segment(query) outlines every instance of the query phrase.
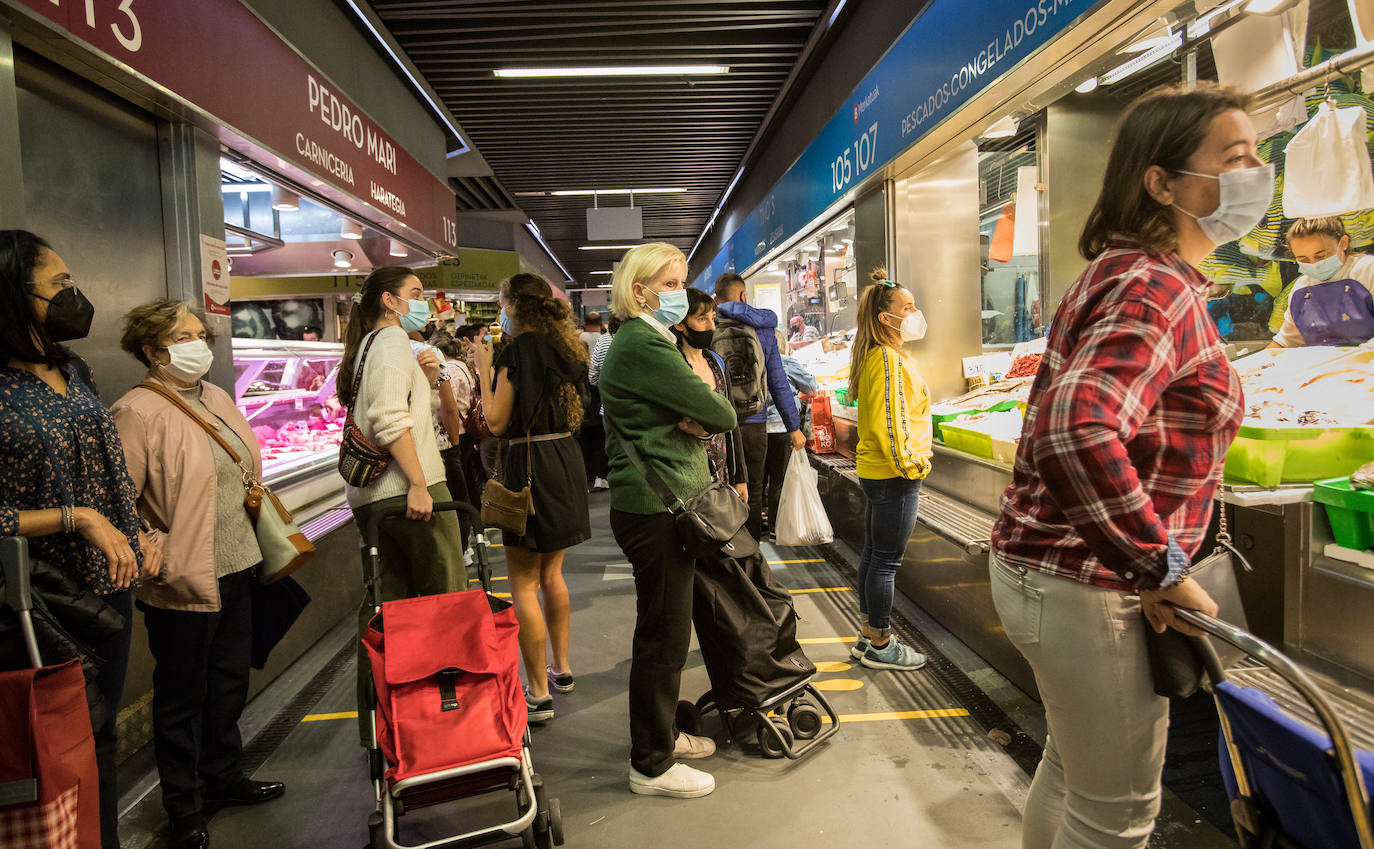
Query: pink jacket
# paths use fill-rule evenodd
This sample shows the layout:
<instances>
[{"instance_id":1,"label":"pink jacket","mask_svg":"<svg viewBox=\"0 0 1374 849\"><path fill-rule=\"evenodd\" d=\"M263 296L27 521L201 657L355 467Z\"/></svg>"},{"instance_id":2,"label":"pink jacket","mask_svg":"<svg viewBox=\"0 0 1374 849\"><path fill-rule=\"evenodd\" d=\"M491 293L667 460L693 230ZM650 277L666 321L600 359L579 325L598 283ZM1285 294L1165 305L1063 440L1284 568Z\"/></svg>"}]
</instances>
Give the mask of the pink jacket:
<instances>
[{"instance_id":1,"label":"pink jacket","mask_svg":"<svg viewBox=\"0 0 1374 849\"><path fill-rule=\"evenodd\" d=\"M144 603L164 609L213 612L220 608L214 560L214 535L216 486L214 457L207 433L180 410L155 392L135 387L113 405L112 412L123 446L128 470L138 494L138 511L162 538L164 557L159 578L145 582L137 594ZM257 477L261 472L260 446L254 432L229 395L218 386L202 381L204 405L232 428L250 449L250 456L241 458Z\"/></svg>"}]
</instances>

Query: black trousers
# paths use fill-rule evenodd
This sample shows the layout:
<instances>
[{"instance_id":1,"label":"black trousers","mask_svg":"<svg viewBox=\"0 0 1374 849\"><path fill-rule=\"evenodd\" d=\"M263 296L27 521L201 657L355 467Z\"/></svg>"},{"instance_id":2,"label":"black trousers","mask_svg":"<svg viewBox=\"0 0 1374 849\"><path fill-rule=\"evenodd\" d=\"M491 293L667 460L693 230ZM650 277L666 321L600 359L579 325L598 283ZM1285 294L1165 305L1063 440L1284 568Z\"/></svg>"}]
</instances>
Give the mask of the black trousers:
<instances>
[{"instance_id":1,"label":"black trousers","mask_svg":"<svg viewBox=\"0 0 1374 849\"><path fill-rule=\"evenodd\" d=\"M764 484L768 527L772 530L776 529L779 502L785 474L792 449L790 433L768 433L767 438L767 448L764 475Z\"/></svg>"},{"instance_id":2,"label":"black trousers","mask_svg":"<svg viewBox=\"0 0 1374 849\"><path fill-rule=\"evenodd\" d=\"M609 462L605 448L606 434L603 424L599 416L585 416L578 437L585 463L587 481L589 488L596 478L605 479L609 473Z\"/></svg>"},{"instance_id":3,"label":"black trousers","mask_svg":"<svg viewBox=\"0 0 1374 849\"><path fill-rule=\"evenodd\" d=\"M105 661L97 676L97 685L108 708L104 721L93 732L98 773L98 786L101 820L101 835L102 849L119 849L118 826L117 739L117 718L121 704L132 637L133 623L132 619L133 605L131 590L121 590L101 598L125 618L125 628L90 648Z\"/></svg>"},{"instance_id":4,"label":"black trousers","mask_svg":"<svg viewBox=\"0 0 1374 849\"><path fill-rule=\"evenodd\" d=\"M468 491L467 477L462 458L462 450L458 445L439 451L445 468L448 487L452 500L466 502L480 509L479 505L474 503ZM460 511L458 515L462 540L461 544L463 552L467 550L471 536L472 520L468 513Z\"/></svg>"},{"instance_id":5,"label":"black trousers","mask_svg":"<svg viewBox=\"0 0 1374 849\"><path fill-rule=\"evenodd\" d=\"M748 477L748 492L749 518L746 525L751 535L756 539L761 538L764 497L765 464L768 452L768 438L766 422L742 423L738 425Z\"/></svg>"},{"instance_id":6,"label":"black trousers","mask_svg":"<svg viewBox=\"0 0 1374 849\"><path fill-rule=\"evenodd\" d=\"M241 778L242 741L237 724L248 693L252 630L252 585L255 570L249 569L219 579L221 610L214 612L167 610L142 604L152 655L155 659L153 709L155 755L161 784L164 807L172 821L200 816L206 797L223 793Z\"/></svg>"},{"instance_id":7,"label":"black trousers","mask_svg":"<svg viewBox=\"0 0 1374 849\"><path fill-rule=\"evenodd\" d=\"M646 776L659 776L674 764L673 751L677 735L675 720L682 670L688 655L691 633L695 561L679 545L669 514L639 515L611 509L610 524L615 538L632 567L636 590L636 624L633 638L629 691L629 709L632 767Z\"/></svg>"}]
</instances>

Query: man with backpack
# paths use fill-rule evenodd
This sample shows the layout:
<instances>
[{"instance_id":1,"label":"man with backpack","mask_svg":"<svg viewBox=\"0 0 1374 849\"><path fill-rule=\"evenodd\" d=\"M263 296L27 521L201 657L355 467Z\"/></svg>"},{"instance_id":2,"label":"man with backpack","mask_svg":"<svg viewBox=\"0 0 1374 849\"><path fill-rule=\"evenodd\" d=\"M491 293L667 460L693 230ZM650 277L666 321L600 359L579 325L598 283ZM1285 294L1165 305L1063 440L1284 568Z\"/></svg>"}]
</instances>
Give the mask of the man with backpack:
<instances>
[{"instance_id":1,"label":"man with backpack","mask_svg":"<svg viewBox=\"0 0 1374 849\"><path fill-rule=\"evenodd\" d=\"M800 428L800 416L776 342L777 316L772 310L756 308L745 303L746 285L740 274L725 273L714 283L718 318L711 348L724 360L729 386L730 399L736 410L748 476L748 497L750 512L747 528L756 539L761 537L764 500L764 469L768 451L767 408L770 395L781 416L793 450L803 450L806 442Z\"/></svg>"}]
</instances>

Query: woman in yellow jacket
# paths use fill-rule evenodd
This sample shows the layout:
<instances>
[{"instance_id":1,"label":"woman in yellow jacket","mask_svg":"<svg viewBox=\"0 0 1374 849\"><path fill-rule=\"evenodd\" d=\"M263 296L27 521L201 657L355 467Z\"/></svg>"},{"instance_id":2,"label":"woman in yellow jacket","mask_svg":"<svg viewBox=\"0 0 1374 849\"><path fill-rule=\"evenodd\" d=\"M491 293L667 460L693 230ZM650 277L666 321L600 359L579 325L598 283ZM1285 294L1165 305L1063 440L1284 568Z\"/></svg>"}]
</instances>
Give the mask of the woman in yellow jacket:
<instances>
[{"instance_id":1,"label":"woman in yellow jacket","mask_svg":"<svg viewBox=\"0 0 1374 849\"><path fill-rule=\"evenodd\" d=\"M920 485L930 469L932 435L929 390L901 345L924 337L927 325L909 290L886 278L886 271L873 272L874 283L861 294L850 371L850 393L858 402L859 428L857 471L867 502L864 543L858 568L858 590L862 633L850 653L865 666L876 669L913 670L925 665L926 657L893 637L889 627L896 573L915 523Z\"/></svg>"}]
</instances>

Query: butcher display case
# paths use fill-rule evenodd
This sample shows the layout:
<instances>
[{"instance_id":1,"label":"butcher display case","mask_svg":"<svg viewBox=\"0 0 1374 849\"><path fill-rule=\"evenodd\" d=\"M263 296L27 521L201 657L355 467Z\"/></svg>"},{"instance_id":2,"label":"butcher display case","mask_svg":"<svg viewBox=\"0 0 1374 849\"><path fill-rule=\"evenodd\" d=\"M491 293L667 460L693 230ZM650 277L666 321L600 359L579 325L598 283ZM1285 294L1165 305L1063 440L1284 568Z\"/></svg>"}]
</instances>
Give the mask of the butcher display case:
<instances>
[{"instance_id":1,"label":"butcher display case","mask_svg":"<svg viewBox=\"0 0 1374 849\"><path fill-rule=\"evenodd\" d=\"M318 477L330 488L341 490L342 482L334 471L346 412L338 400L336 384L338 370L343 354L343 345L337 343L236 339L232 340L235 375L235 403L254 429L261 446L265 482L277 489L294 486Z\"/></svg>"}]
</instances>

